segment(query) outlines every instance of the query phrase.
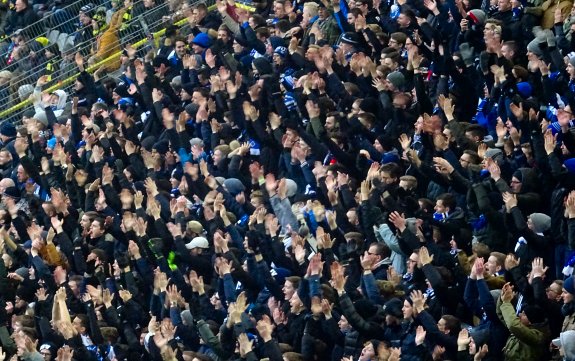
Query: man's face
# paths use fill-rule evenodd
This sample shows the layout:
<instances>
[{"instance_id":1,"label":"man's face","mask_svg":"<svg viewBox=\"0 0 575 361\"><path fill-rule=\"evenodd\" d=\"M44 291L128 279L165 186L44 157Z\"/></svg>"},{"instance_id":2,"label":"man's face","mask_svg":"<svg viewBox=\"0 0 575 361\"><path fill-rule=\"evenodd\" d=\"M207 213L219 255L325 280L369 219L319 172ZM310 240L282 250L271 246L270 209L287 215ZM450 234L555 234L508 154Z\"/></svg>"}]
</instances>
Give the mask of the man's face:
<instances>
[{"instance_id":1,"label":"man's face","mask_svg":"<svg viewBox=\"0 0 575 361\"><path fill-rule=\"evenodd\" d=\"M218 164L222 159L222 153L220 149L214 151L213 156L214 164Z\"/></svg>"},{"instance_id":2,"label":"man's face","mask_svg":"<svg viewBox=\"0 0 575 361\"><path fill-rule=\"evenodd\" d=\"M321 6L318 10L318 13L319 19L323 20L329 17L329 12L326 8L322 7Z\"/></svg>"},{"instance_id":3,"label":"man's face","mask_svg":"<svg viewBox=\"0 0 575 361\"><path fill-rule=\"evenodd\" d=\"M243 52L243 46L241 46L238 42L234 40L233 45L233 47L232 45L235 54L239 54L239 53Z\"/></svg>"},{"instance_id":4,"label":"man's face","mask_svg":"<svg viewBox=\"0 0 575 361\"><path fill-rule=\"evenodd\" d=\"M368 5L363 3L356 3L356 7L361 10L361 11L363 15L366 15L369 9Z\"/></svg>"},{"instance_id":5,"label":"man's face","mask_svg":"<svg viewBox=\"0 0 575 361\"><path fill-rule=\"evenodd\" d=\"M84 12L80 12L79 15L79 19L81 23L85 26L87 26L91 24L91 20Z\"/></svg>"},{"instance_id":6,"label":"man's face","mask_svg":"<svg viewBox=\"0 0 575 361\"><path fill-rule=\"evenodd\" d=\"M396 178L392 177L390 173L384 171L380 173L380 176L382 180L385 184L393 184L396 180Z\"/></svg>"},{"instance_id":7,"label":"man's face","mask_svg":"<svg viewBox=\"0 0 575 361\"><path fill-rule=\"evenodd\" d=\"M413 273L415 270L417 266L418 261L418 257L419 257L417 253L412 253L411 255L406 262L407 268L407 272L409 273Z\"/></svg>"},{"instance_id":8,"label":"man's face","mask_svg":"<svg viewBox=\"0 0 575 361\"><path fill-rule=\"evenodd\" d=\"M196 104L198 104L202 103L205 98L202 96L200 92L194 91L192 95L192 102Z\"/></svg>"},{"instance_id":9,"label":"man's face","mask_svg":"<svg viewBox=\"0 0 575 361\"><path fill-rule=\"evenodd\" d=\"M400 14L397 19L397 21L398 25L402 28L405 28L409 26L411 21L409 17L404 14Z\"/></svg>"},{"instance_id":10,"label":"man's face","mask_svg":"<svg viewBox=\"0 0 575 361\"><path fill-rule=\"evenodd\" d=\"M72 292L75 296L79 296L80 294L80 289L79 284L75 281L69 281L68 284L69 287Z\"/></svg>"},{"instance_id":11,"label":"man's face","mask_svg":"<svg viewBox=\"0 0 575 361\"><path fill-rule=\"evenodd\" d=\"M562 287L556 283L554 281L546 290L546 295L549 300L557 302L561 299L562 295Z\"/></svg>"},{"instance_id":12,"label":"man's face","mask_svg":"<svg viewBox=\"0 0 575 361\"><path fill-rule=\"evenodd\" d=\"M17 0L15 3L15 8L16 12L20 12L26 9L26 4L21 0Z\"/></svg>"},{"instance_id":13,"label":"man's face","mask_svg":"<svg viewBox=\"0 0 575 361\"><path fill-rule=\"evenodd\" d=\"M382 257L376 252L378 252L377 247L376 245L371 245L368 250L368 254L372 256L376 259L376 262L378 262L380 261Z\"/></svg>"},{"instance_id":14,"label":"man's face","mask_svg":"<svg viewBox=\"0 0 575 361\"><path fill-rule=\"evenodd\" d=\"M88 230L90 227L91 222L88 216L84 215L83 215L80 220L80 224L83 229Z\"/></svg>"},{"instance_id":15,"label":"man's face","mask_svg":"<svg viewBox=\"0 0 575 361\"><path fill-rule=\"evenodd\" d=\"M134 198L132 194L129 190L125 189L122 189L121 193L120 191L120 199L122 204L131 205L133 201Z\"/></svg>"},{"instance_id":16,"label":"man's face","mask_svg":"<svg viewBox=\"0 0 575 361\"><path fill-rule=\"evenodd\" d=\"M182 58L186 53L186 44L182 41L176 41L175 48L176 53L179 58Z\"/></svg>"},{"instance_id":17,"label":"man's face","mask_svg":"<svg viewBox=\"0 0 575 361\"><path fill-rule=\"evenodd\" d=\"M520 193L522 185L522 182L518 179L516 177L512 177L510 185L510 189L511 188L513 193L517 194Z\"/></svg>"},{"instance_id":18,"label":"man's face","mask_svg":"<svg viewBox=\"0 0 575 361\"><path fill-rule=\"evenodd\" d=\"M568 63L567 68L566 68L568 73L572 78L575 77L575 67L570 63Z\"/></svg>"},{"instance_id":19,"label":"man's face","mask_svg":"<svg viewBox=\"0 0 575 361\"><path fill-rule=\"evenodd\" d=\"M501 12L507 11L511 9L511 1L509 0L498 0L497 4L498 8L498 11Z\"/></svg>"},{"instance_id":20,"label":"man's face","mask_svg":"<svg viewBox=\"0 0 575 361\"><path fill-rule=\"evenodd\" d=\"M219 30L218 33L217 38L221 40L225 43L227 43L230 39L228 32L224 30Z\"/></svg>"},{"instance_id":21,"label":"man's face","mask_svg":"<svg viewBox=\"0 0 575 361\"><path fill-rule=\"evenodd\" d=\"M273 8L274 10L274 14L276 18L283 18L285 15L285 9L283 3L276 1Z\"/></svg>"},{"instance_id":22,"label":"man's face","mask_svg":"<svg viewBox=\"0 0 575 361\"><path fill-rule=\"evenodd\" d=\"M295 293L295 289L291 281L287 280L286 280L282 289L283 292L285 297L285 300L290 300L294 294Z\"/></svg>"},{"instance_id":23,"label":"man's face","mask_svg":"<svg viewBox=\"0 0 575 361\"><path fill-rule=\"evenodd\" d=\"M413 308L411 304L406 300L405 299L402 309L404 319L411 319L413 315Z\"/></svg>"},{"instance_id":24,"label":"man's face","mask_svg":"<svg viewBox=\"0 0 575 361\"><path fill-rule=\"evenodd\" d=\"M9 151L0 151L0 165L4 165L7 164L13 160Z\"/></svg>"},{"instance_id":25,"label":"man's face","mask_svg":"<svg viewBox=\"0 0 575 361\"><path fill-rule=\"evenodd\" d=\"M391 37L388 43L388 46L397 50L399 50L401 48L401 44L392 38Z\"/></svg>"},{"instance_id":26,"label":"man's face","mask_svg":"<svg viewBox=\"0 0 575 361\"><path fill-rule=\"evenodd\" d=\"M501 52L504 57L508 60L512 60L514 53L512 49L507 45L503 45L501 48Z\"/></svg>"},{"instance_id":27,"label":"man's face","mask_svg":"<svg viewBox=\"0 0 575 361\"><path fill-rule=\"evenodd\" d=\"M101 226L99 221L93 221L90 226L90 237L94 239L95 238L97 238L103 235L103 231L102 226Z\"/></svg>"},{"instance_id":28,"label":"man's face","mask_svg":"<svg viewBox=\"0 0 575 361\"><path fill-rule=\"evenodd\" d=\"M348 24L353 25L355 25L356 18L352 13L348 13L347 18Z\"/></svg>"},{"instance_id":29,"label":"man's face","mask_svg":"<svg viewBox=\"0 0 575 361\"><path fill-rule=\"evenodd\" d=\"M334 116L330 116L326 118L325 126L326 130L334 130L336 123L335 118Z\"/></svg>"},{"instance_id":30,"label":"man's face","mask_svg":"<svg viewBox=\"0 0 575 361\"><path fill-rule=\"evenodd\" d=\"M573 302L574 296L570 293L564 288L563 289L561 296L562 299L564 304L570 303Z\"/></svg>"},{"instance_id":31,"label":"man's face","mask_svg":"<svg viewBox=\"0 0 575 361\"><path fill-rule=\"evenodd\" d=\"M502 268L500 267L502 266L498 265L497 258L494 256L490 256L488 259L487 264L486 262L485 267L491 276L497 273Z\"/></svg>"},{"instance_id":32,"label":"man's face","mask_svg":"<svg viewBox=\"0 0 575 361\"><path fill-rule=\"evenodd\" d=\"M397 62L390 58L385 58L383 61L383 65L387 67L392 71L396 70L398 66Z\"/></svg>"},{"instance_id":33,"label":"man's face","mask_svg":"<svg viewBox=\"0 0 575 361\"><path fill-rule=\"evenodd\" d=\"M348 220L350 224L354 225L358 223L357 211L351 210L346 213L346 215Z\"/></svg>"},{"instance_id":34,"label":"man's face","mask_svg":"<svg viewBox=\"0 0 575 361\"><path fill-rule=\"evenodd\" d=\"M446 333L446 321L442 318L437 322L437 326L440 332L441 331L442 333Z\"/></svg>"},{"instance_id":35,"label":"man's face","mask_svg":"<svg viewBox=\"0 0 575 361\"><path fill-rule=\"evenodd\" d=\"M290 305L290 312L293 313L297 313L300 308L301 310L301 308L303 304L296 291L294 293L290 299L289 301Z\"/></svg>"},{"instance_id":36,"label":"man's face","mask_svg":"<svg viewBox=\"0 0 575 361\"><path fill-rule=\"evenodd\" d=\"M437 200L436 203L435 208L434 208L437 213L445 213L447 210L445 206L443 205L443 201L441 200Z\"/></svg>"},{"instance_id":37,"label":"man's face","mask_svg":"<svg viewBox=\"0 0 575 361\"><path fill-rule=\"evenodd\" d=\"M319 53L319 50L315 48L309 48L306 52L305 54L306 60L310 61L314 61L317 57Z\"/></svg>"},{"instance_id":38,"label":"man's face","mask_svg":"<svg viewBox=\"0 0 575 361\"><path fill-rule=\"evenodd\" d=\"M28 175L27 173L24 169L22 165L19 165L17 171L17 178L18 182L22 183L28 180Z\"/></svg>"}]
</instances>

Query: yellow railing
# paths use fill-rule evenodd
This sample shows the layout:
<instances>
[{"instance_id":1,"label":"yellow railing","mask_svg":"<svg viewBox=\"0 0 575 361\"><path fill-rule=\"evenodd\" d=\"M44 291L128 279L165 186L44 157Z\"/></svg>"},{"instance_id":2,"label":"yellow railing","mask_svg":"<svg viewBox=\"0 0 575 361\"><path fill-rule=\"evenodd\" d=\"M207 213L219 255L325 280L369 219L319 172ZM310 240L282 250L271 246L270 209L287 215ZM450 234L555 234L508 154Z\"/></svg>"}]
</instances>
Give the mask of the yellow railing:
<instances>
[{"instance_id":1,"label":"yellow railing","mask_svg":"<svg viewBox=\"0 0 575 361\"><path fill-rule=\"evenodd\" d=\"M25 100L5 110L0 112L0 120L22 109L23 108L32 104L31 100ZM118 59L121 55L122 51L121 50L103 60L90 66L85 70L91 73L100 68L100 67ZM49 93L53 92L74 82L80 73L77 73L70 77L62 81L61 81L46 89L43 91ZM131 45L136 49L147 43L148 39L144 38ZM252 12L256 9L240 3L236 3L235 6ZM166 29L163 29L153 34L154 40L158 39L165 34ZM184 25L188 19L183 19L176 22L175 25L180 26ZM208 7L209 12L216 9L215 4Z\"/></svg>"}]
</instances>

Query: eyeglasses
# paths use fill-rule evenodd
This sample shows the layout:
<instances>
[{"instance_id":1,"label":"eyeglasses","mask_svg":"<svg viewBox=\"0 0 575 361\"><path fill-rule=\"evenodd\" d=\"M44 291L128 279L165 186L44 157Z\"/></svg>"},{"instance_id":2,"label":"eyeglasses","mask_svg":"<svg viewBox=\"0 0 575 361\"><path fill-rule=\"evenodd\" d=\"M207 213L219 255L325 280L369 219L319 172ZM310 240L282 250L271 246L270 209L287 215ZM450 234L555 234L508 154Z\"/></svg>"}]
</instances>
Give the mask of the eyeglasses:
<instances>
[{"instance_id":1,"label":"eyeglasses","mask_svg":"<svg viewBox=\"0 0 575 361\"><path fill-rule=\"evenodd\" d=\"M418 261L417 260L409 259L408 258L408 262L413 263L417 263Z\"/></svg>"}]
</instances>

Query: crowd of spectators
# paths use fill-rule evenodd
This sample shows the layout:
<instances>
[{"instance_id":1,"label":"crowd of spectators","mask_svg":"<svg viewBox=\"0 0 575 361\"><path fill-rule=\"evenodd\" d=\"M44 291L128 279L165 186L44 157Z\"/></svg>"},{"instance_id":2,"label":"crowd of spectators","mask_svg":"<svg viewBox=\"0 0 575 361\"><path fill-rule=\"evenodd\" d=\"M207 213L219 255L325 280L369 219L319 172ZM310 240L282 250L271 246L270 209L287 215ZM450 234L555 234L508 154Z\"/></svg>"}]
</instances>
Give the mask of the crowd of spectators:
<instances>
[{"instance_id":1,"label":"crowd of spectators","mask_svg":"<svg viewBox=\"0 0 575 361\"><path fill-rule=\"evenodd\" d=\"M5 110L29 98L38 79L42 76L48 76L48 86L60 83L76 74L76 68L73 61L76 51L87 57L90 65L100 63L119 52L125 43L131 43L144 39L153 32L162 28L187 15L180 9L185 7L181 2L168 6L155 0L94 1L82 0L73 2L57 0L44 3L30 3L26 0L17 0L14 4L6 3L11 10L6 13L0 12L0 66L2 73L0 79L0 110ZM100 73L108 73L118 70L119 64L116 60L102 64ZM179 16L172 16L175 12Z\"/></svg>"},{"instance_id":2,"label":"crowd of spectators","mask_svg":"<svg viewBox=\"0 0 575 361\"><path fill-rule=\"evenodd\" d=\"M72 90L45 91L52 81L46 73L24 90L33 103L16 122L4 121L0 126L0 360L49 361L152 360L161 361L286 360L384 361L471 360L575 360L575 54L575 8L569 0L526 1L412 0L255 1L240 4L219 1L211 12L205 4L169 2L165 23L183 16L189 20L182 26L169 25L161 41L138 48L127 45L114 67L120 76L85 71L95 52L70 51L64 58L70 71L79 73ZM122 43L122 21L146 12L128 2L114 5L104 37ZM79 20L90 23L91 9L83 7ZM26 0L16 0L15 19ZM12 76L2 70L0 85ZM151 0L145 0L143 8L158 6Z\"/></svg>"}]
</instances>

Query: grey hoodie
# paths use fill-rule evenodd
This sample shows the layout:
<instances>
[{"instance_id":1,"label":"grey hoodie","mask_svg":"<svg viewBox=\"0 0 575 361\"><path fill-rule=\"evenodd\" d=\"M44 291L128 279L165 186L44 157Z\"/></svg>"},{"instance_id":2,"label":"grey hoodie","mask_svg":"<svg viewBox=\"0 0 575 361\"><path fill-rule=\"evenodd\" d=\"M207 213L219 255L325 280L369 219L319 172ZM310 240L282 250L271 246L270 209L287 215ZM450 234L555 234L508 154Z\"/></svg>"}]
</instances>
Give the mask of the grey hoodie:
<instances>
[{"instance_id":1,"label":"grey hoodie","mask_svg":"<svg viewBox=\"0 0 575 361\"><path fill-rule=\"evenodd\" d=\"M563 349L563 361L575 361L575 330L570 330L561 333L560 336L561 345Z\"/></svg>"}]
</instances>

